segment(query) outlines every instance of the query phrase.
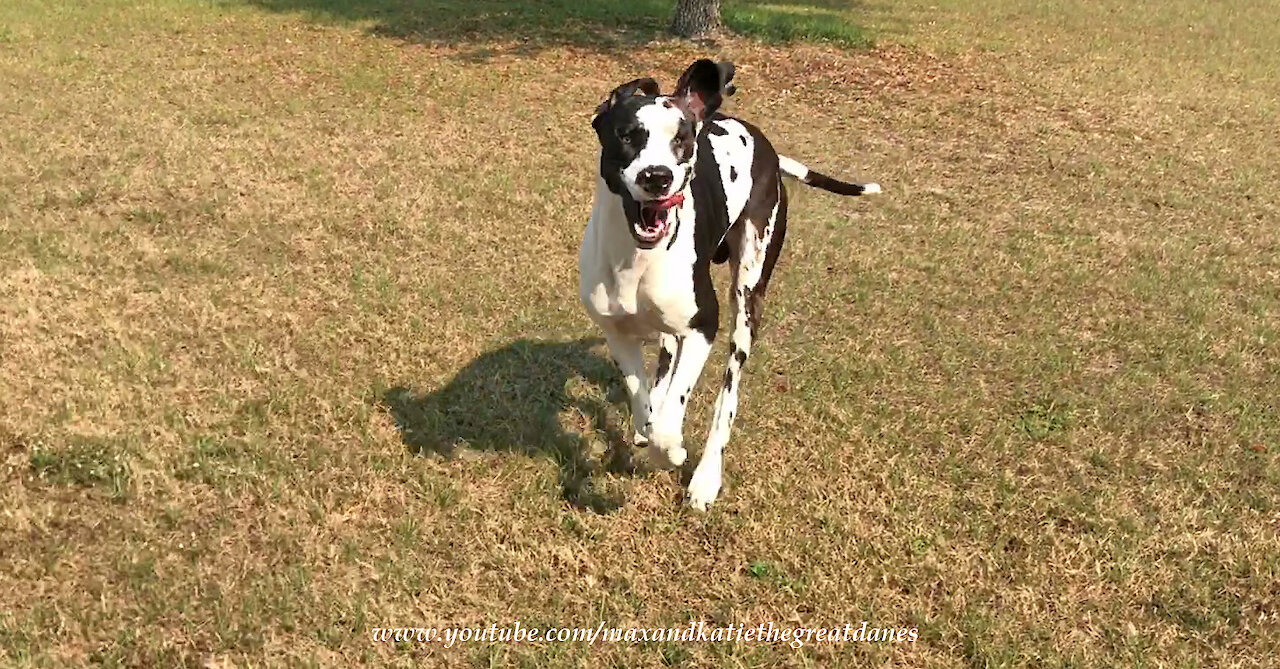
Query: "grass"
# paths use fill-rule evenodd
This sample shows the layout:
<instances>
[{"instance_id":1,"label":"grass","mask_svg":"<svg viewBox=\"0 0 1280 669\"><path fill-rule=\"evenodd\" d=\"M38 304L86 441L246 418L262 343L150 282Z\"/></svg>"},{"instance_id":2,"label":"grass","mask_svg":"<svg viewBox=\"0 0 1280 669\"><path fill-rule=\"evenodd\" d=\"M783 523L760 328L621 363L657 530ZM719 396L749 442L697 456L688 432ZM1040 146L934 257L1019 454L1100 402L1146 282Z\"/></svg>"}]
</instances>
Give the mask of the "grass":
<instances>
[{"instance_id":1,"label":"grass","mask_svg":"<svg viewBox=\"0 0 1280 669\"><path fill-rule=\"evenodd\" d=\"M1277 31L1267 3L1052 2L725 3L731 26L760 13L751 34L702 48L659 36L669 4L109 1L88 5L15 0L0 11L0 458L0 663L9 666L544 666L1267 667L1275 656L1280 592L1277 293L1276 164ZM888 191L877 200L846 200L793 188L792 230L748 371L721 502L705 517L680 509L680 475L628 473L609 458L628 421L606 352L573 298L577 245L588 213L594 158L589 112L618 81L653 72L669 87L685 63L706 52L736 60L741 81L730 111L761 123L782 150L830 173L877 179ZM394 645L370 642L370 629L515 622L528 626L788 624L918 627L918 643L783 644L715 643ZM695 454L705 434L716 373L709 372L686 427Z\"/></svg>"},{"instance_id":2,"label":"grass","mask_svg":"<svg viewBox=\"0 0 1280 669\"><path fill-rule=\"evenodd\" d=\"M130 485L130 472L126 453L108 444L88 440L74 440L63 448L53 449L36 446L30 448L30 471L38 481L54 484L89 486L100 486L108 491L113 499L122 500L127 497Z\"/></svg>"}]
</instances>

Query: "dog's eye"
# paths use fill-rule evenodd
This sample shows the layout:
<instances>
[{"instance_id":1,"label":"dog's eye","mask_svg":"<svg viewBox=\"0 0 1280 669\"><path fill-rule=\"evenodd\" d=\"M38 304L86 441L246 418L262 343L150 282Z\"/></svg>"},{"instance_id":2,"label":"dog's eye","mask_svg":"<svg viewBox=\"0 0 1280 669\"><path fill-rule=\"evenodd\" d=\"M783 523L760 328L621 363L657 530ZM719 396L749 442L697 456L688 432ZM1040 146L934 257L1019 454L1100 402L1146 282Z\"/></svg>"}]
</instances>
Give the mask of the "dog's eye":
<instances>
[{"instance_id":1,"label":"dog's eye","mask_svg":"<svg viewBox=\"0 0 1280 669\"><path fill-rule=\"evenodd\" d=\"M623 144L630 145L633 141L633 131L629 130L618 129L616 132L617 137Z\"/></svg>"}]
</instances>

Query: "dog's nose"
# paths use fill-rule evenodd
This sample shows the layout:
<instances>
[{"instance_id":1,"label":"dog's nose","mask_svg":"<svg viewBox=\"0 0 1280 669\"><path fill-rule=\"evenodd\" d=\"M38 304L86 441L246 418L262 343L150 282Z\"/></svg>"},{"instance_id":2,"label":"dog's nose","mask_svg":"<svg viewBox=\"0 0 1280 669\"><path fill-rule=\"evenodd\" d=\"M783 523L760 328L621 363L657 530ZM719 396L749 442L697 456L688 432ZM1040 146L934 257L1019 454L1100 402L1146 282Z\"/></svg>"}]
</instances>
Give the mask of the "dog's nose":
<instances>
[{"instance_id":1,"label":"dog's nose","mask_svg":"<svg viewBox=\"0 0 1280 669\"><path fill-rule=\"evenodd\" d=\"M638 186L647 192L654 195L663 195L671 185L674 179L672 171L668 167L658 166L652 166L644 169L637 175L636 182Z\"/></svg>"}]
</instances>

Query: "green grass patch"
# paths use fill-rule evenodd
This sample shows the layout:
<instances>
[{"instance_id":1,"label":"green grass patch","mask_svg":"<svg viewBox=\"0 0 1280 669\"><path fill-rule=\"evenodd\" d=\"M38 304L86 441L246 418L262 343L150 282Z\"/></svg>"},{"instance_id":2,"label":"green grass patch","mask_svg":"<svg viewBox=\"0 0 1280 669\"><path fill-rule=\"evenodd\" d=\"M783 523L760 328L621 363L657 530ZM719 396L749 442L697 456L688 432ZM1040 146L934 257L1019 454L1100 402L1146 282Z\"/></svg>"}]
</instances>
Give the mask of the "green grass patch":
<instances>
[{"instance_id":1,"label":"green grass patch","mask_svg":"<svg viewBox=\"0 0 1280 669\"><path fill-rule=\"evenodd\" d=\"M1047 439L1068 429L1068 411L1062 406L1055 402L1035 403L1023 411L1016 419L1016 426L1024 435L1035 441Z\"/></svg>"},{"instance_id":2,"label":"green grass patch","mask_svg":"<svg viewBox=\"0 0 1280 669\"><path fill-rule=\"evenodd\" d=\"M37 445L33 447L29 457L29 469L39 480L53 484L85 486L104 489L113 499L124 500L130 495L132 483L129 452L112 442L87 438L78 438L62 446L56 447Z\"/></svg>"},{"instance_id":3,"label":"green grass patch","mask_svg":"<svg viewBox=\"0 0 1280 669\"><path fill-rule=\"evenodd\" d=\"M810 7L805 5L783 5L770 3L726 2L722 9L722 18L727 28L737 34L767 41L783 43L800 41L813 42L829 42L848 47L865 47L873 45L873 41L867 30L856 21L856 14L847 8L843 10Z\"/></svg>"}]
</instances>

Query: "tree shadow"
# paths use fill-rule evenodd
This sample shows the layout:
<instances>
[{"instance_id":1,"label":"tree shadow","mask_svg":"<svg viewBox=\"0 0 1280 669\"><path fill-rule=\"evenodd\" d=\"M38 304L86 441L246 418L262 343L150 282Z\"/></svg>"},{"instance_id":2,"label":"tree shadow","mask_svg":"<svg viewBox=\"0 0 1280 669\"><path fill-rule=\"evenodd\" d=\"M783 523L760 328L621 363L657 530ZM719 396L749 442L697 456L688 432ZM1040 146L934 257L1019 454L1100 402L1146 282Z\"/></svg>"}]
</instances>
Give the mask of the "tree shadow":
<instances>
[{"instance_id":1,"label":"tree shadow","mask_svg":"<svg viewBox=\"0 0 1280 669\"><path fill-rule=\"evenodd\" d=\"M372 34L417 44L466 47L460 55L463 59L482 61L500 53L530 55L548 47L571 45L610 51L647 42L667 27L675 0L237 0L246 4L277 12L301 13L320 20L372 23L369 30ZM497 46L494 42L519 42L518 47Z\"/></svg>"},{"instance_id":2,"label":"tree shadow","mask_svg":"<svg viewBox=\"0 0 1280 669\"><path fill-rule=\"evenodd\" d=\"M630 445L619 428L608 420L609 408L626 396L613 362L591 350L604 341L599 338L559 342L522 339L479 356L460 371L443 388L421 395L402 385L385 391L381 402L395 422L403 443L411 453L453 457L460 448L513 452L550 458L558 465L563 498L575 506L601 513L614 511L624 503L620 494L601 494L592 483L592 475L603 469L615 473L630 473ZM564 427L567 419L605 436L606 452L602 463L592 458L588 435Z\"/></svg>"},{"instance_id":3,"label":"tree shadow","mask_svg":"<svg viewBox=\"0 0 1280 669\"><path fill-rule=\"evenodd\" d=\"M677 0L229 0L276 12L299 13L320 20L371 24L370 33L411 43L461 48L458 58L481 62L500 54L531 55L546 48L569 45L616 53L665 35ZM850 0L738 0L722 5L724 22L732 30L746 36L781 42L810 39L827 40L854 46L870 43L858 26L849 22Z\"/></svg>"}]
</instances>

